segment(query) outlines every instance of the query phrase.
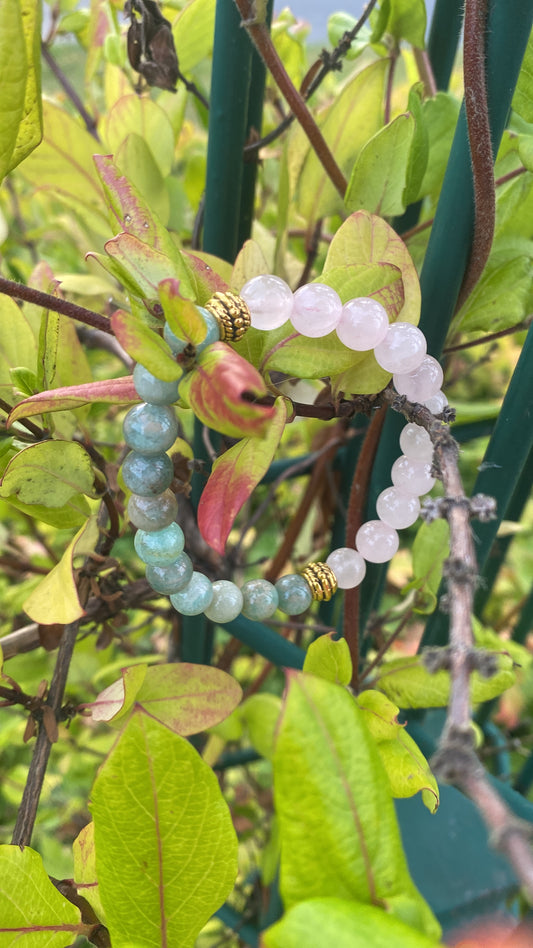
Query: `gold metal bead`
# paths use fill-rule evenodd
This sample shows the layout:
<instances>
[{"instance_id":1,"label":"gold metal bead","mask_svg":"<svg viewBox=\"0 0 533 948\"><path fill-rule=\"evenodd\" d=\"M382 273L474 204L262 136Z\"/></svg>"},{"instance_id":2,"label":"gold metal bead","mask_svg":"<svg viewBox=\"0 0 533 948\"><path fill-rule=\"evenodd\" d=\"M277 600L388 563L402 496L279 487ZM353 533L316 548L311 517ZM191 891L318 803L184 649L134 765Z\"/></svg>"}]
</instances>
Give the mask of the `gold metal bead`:
<instances>
[{"instance_id":1,"label":"gold metal bead","mask_svg":"<svg viewBox=\"0 0 533 948\"><path fill-rule=\"evenodd\" d=\"M221 341L235 342L241 339L251 324L251 317L249 309L244 299L230 291L222 292L218 291L205 304L205 308L211 313L218 322Z\"/></svg>"},{"instance_id":2,"label":"gold metal bead","mask_svg":"<svg viewBox=\"0 0 533 948\"><path fill-rule=\"evenodd\" d=\"M301 574L307 582L309 586L314 600L319 601L329 601L337 590L337 581L334 572L327 564L320 562L315 562L307 565Z\"/></svg>"}]
</instances>

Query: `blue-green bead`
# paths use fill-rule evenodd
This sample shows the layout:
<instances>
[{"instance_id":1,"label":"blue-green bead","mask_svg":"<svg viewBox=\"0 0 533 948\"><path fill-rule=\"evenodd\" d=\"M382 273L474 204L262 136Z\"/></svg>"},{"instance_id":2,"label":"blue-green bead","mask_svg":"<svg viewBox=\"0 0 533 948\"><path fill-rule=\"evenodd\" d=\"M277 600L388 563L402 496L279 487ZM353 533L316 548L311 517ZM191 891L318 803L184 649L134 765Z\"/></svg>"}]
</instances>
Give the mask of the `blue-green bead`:
<instances>
[{"instance_id":1,"label":"blue-green bead","mask_svg":"<svg viewBox=\"0 0 533 948\"><path fill-rule=\"evenodd\" d=\"M196 348L197 353L201 353L205 348L220 340L220 331L218 322L213 315L209 311L202 307L198 308L205 321L207 329L207 334L205 338Z\"/></svg>"},{"instance_id":2,"label":"blue-green bead","mask_svg":"<svg viewBox=\"0 0 533 948\"><path fill-rule=\"evenodd\" d=\"M213 598L209 607L203 611L209 620L219 624L223 624L233 620L238 616L242 609L243 601L243 597L240 589L233 582L221 580L217 581L212 584L213 594Z\"/></svg>"},{"instance_id":3,"label":"blue-green bead","mask_svg":"<svg viewBox=\"0 0 533 948\"><path fill-rule=\"evenodd\" d=\"M193 573L193 568L192 563L189 557L186 553L181 553L174 562L166 566L147 566L146 571L146 579L155 591L167 595L176 593L182 590L189 582Z\"/></svg>"},{"instance_id":4,"label":"blue-green bead","mask_svg":"<svg viewBox=\"0 0 533 948\"><path fill-rule=\"evenodd\" d=\"M186 341L176 336L167 323L164 324L163 333L164 338L174 355L178 355L188 346Z\"/></svg>"},{"instance_id":5,"label":"blue-green bead","mask_svg":"<svg viewBox=\"0 0 533 948\"><path fill-rule=\"evenodd\" d=\"M291 574L281 577L275 584L279 598L279 608L289 615L298 615L306 611L312 603L312 595L309 586L304 578L298 574Z\"/></svg>"},{"instance_id":6,"label":"blue-green bead","mask_svg":"<svg viewBox=\"0 0 533 948\"><path fill-rule=\"evenodd\" d=\"M178 395L178 381L167 382L159 379L139 363L135 367L133 373L133 380L136 391L140 398L145 402L158 405L170 405L177 401Z\"/></svg>"},{"instance_id":7,"label":"blue-green bead","mask_svg":"<svg viewBox=\"0 0 533 948\"><path fill-rule=\"evenodd\" d=\"M206 610L211 604L213 597L213 589L211 581L202 573L194 571L191 579L188 584L184 589L177 593L170 595L170 602L177 611L183 615L190 616L195 616L200 614Z\"/></svg>"},{"instance_id":8,"label":"blue-green bead","mask_svg":"<svg viewBox=\"0 0 533 948\"><path fill-rule=\"evenodd\" d=\"M138 528L147 532L159 531L168 526L175 520L178 512L178 504L175 496L169 489L155 497L146 497L135 494L130 495L127 509L128 517L132 524Z\"/></svg>"},{"instance_id":9,"label":"blue-green bead","mask_svg":"<svg viewBox=\"0 0 533 948\"><path fill-rule=\"evenodd\" d=\"M164 452L172 446L178 434L178 425L174 410L170 407L143 403L132 408L125 417L123 427L125 440L129 447L138 452L147 456L153 456Z\"/></svg>"},{"instance_id":10,"label":"blue-green bead","mask_svg":"<svg viewBox=\"0 0 533 948\"><path fill-rule=\"evenodd\" d=\"M172 482L174 475L173 463L167 454L162 454L148 457L133 451L125 459L122 466L122 474L125 486L132 492L142 496L154 496L160 494L168 488Z\"/></svg>"},{"instance_id":11,"label":"blue-green bead","mask_svg":"<svg viewBox=\"0 0 533 948\"><path fill-rule=\"evenodd\" d=\"M250 619L257 621L261 621L272 616L278 607L279 599L278 591L273 584L263 579L256 579L248 581L244 584L241 590L243 597L243 604L242 611L243 615Z\"/></svg>"},{"instance_id":12,"label":"blue-green bead","mask_svg":"<svg viewBox=\"0 0 533 948\"><path fill-rule=\"evenodd\" d=\"M164 566L169 565L184 551L185 540L182 528L174 522L161 530L150 532L143 530L138 530L135 535L134 540L135 549L140 559L146 564L154 566Z\"/></svg>"}]
</instances>

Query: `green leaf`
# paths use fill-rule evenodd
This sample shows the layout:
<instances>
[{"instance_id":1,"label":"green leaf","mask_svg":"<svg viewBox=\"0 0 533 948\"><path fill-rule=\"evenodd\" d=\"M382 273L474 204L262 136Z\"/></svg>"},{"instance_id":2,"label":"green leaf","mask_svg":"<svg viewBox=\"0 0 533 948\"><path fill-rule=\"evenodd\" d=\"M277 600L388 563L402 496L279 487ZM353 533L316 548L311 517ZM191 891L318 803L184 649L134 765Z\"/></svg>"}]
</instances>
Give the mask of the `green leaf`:
<instances>
[{"instance_id":1,"label":"green leaf","mask_svg":"<svg viewBox=\"0 0 533 948\"><path fill-rule=\"evenodd\" d=\"M80 832L73 843L74 875L74 881L79 893L90 904L99 920L105 925L105 913L100 898L98 883L96 875L96 857L94 841L94 823L90 821Z\"/></svg>"},{"instance_id":2,"label":"green leaf","mask_svg":"<svg viewBox=\"0 0 533 948\"><path fill-rule=\"evenodd\" d=\"M184 298L180 292L180 285L178 280L170 278L162 281L159 285L159 296L167 322L176 336L196 346L203 342L207 333L206 324L197 306L189 300Z\"/></svg>"},{"instance_id":3,"label":"green leaf","mask_svg":"<svg viewBox=\"0 0 533 948\"><path fill-rule=\"evenodd\" d=\"M0 397L11 403L13 395L13 380L11 370L22 366L35 372L37 361L37 348L35 338L31 326L20 308L11 297L1 294L0 299L0 321L2 328L0 336Z\"/></svg>"},{"instance_id":4,"label":"green leaf","mask_svg":"<svg viewBox=\"0 0 533 948\"><path fill-rule=\"evenodd\" d=\"M428 938L410 926L388 914L383 909L351 900L331 897L310 899L292 907L281 920L264 932L262 939L266 948L299 948L303 945L311 945L315 948L375 948L435 948L440 943L435 940L437 936Z\"/></svg>"},{"instance_id":5,"label":"green leaf","mask_svg":"<svg viewBox=\"0 0 533 948\"><path fill-rule=\"evenodd\" d=\"M281 836L281 863L280 890L286 908L313 897L334 896L371 903L381 900L391 913L404 917L408 912L413 925L435 936L440 932L438 924L409 877L387 778L377 750L364 722L364 715L346 689L323 679L290 671L285 702L274 753L274 791Z\"/></svg>"},{"instance_id":6,"label":"green leaf","mask_svg":"<svg viewBox=\"0 0 533 948\"><path fill-rule=\"evenodd\" d=\"M101 899L106 913L106 922L114 948L129 948L133 945L156 946L163 944L192 948L200 930L233 888L237 871L237 841L228 809L213 773L188 742L145 714L137 712L130 720L99 772L91 793L91 808L95 825L96 867Z\"/></svg>"},{"instance_id":7,"label":"green leaf","mask_svg":"<svg viewBox=\"0 0 533 948\"><path fill-rule=\"evenodd\" d=\"M370 733L374 739L389 779L392 795L396 798L410 797L422 790L424 804L434 813L439 806L439 793L437 783L424 756L413 739L407 732L404 724L400 724L397 719L399 708L384 695L374 690L365 690L357 697L357 704L365 713L365 722Z\"/></svg>"},{"instance_id":8,"label":"green leaf","mask_svg":"<svg viewBox=\"0 0 533 948\"><path fill-rule=\"evenodd\" d=\"M418 530L413 545L412 556L413 578L403 591L406 595L412 588L417 590L414 606L416 612L427 614L433 612L437 604L437 594L442 577L443 565L449 554L449 526L446 520L438 519L430 523L423 523Z\"/></svg>"},{"instance_id":9,"label":"green leaf","mask_svg":"<svg viewBox=\"0 0 533 948\"><path fill-rule=\"evenodd\" d=\"M51 882L44 868L40 854L28 847L1 845L0 850L0 878L2 882L0 890L0 948L11 948L15 945L27 948L64 948L66 941L73 942L82 930L80 910L65 898Z\"/></svg>"},{"instance_id":10,"label":"green leaf","mask_svg":"<svg viewBox=\"0 0 533 948\"><path fill-rule=\"evenodd\" d=\"M404 40L412 45L421 49L425 48L426 13L425 0L390 0L390 12L386 28L386 32L392 35L397 42Z\"/></svg>"},{"instance_id":11,"label":"green leaf","mask_svg":"<svg viewBox=\"0 0 533 948\"><path fill-rule=\"evenodd\" d=\"M94 552L99 533L95 517L91 517L77 533L66 549L60 561L51 571L34 589L23 605L24 610L33 621L42 624L69 624L84 615L84 610L79 600L74 574L74 557Z\"/></svg>"},{"instance_id":12,"label":"green leaf","mask_svg":"<svg viewBox=\"0 0 533 948\"><path fill-rule=\"evenodd\" d=\"M346 193L345 202L347 209L352 211L362 209L385 217L403 214L406 206L404 198L409 162L415 131L415 120L412 114L406 113L400 115L374 135L361 151L354 165Z\"/></svg>"},{"instance_id":13,"label":"green leaf","mask_svg":"<svg viewBox=\"0 0 533 948\"><path fill-rule=\"evenodd\" d=\"M440 190L450 152L460 107L458 101L453 95L443 92L438 92L435 96L425 100L422 105L422 119L428 142L428 159L423 178L416 199L420 199L427 195L436 196Z\"/></svg>"},{"instance_id":14,"label":"green leaf","mask_svg":"<svg viewBox=\"0 0 533 948\"><path fill-rule=\"evenodd\" d=\"M141 137L150 155L150 162L157 164L161 177L166 177L170 174L174 157L174 134L171 122L163 108L151 99L134 93L120 97L104 118L101 132L110 152L116 156L131 133ZM117 157L118 164L122 167L121 160ZM134 176L131 181L138 184ZM125 165L122 170L127 174Z\"/></svg>"},{"instance_id":15,"label":"green leaf","mask_svg":"<svg viewBox=\"0 0 533 948\"><path fill-rule=\"evenodd\" d=\"M272 694L262 693L252 695L244 701L240 709L240 718L246 724L251 744L259 754L269 760L273 757L276 730L281 711L281 698Z\"/></svg>"},{"instance_id":16,"label":"green leaf","mask_svg":"<svg viewBox=\"0 0 533 948\"><path fill-rule=\"evenodd\" d=\"M80 494L74 494L66 504L58 508L52 508L38 504L27 505L22 503L12 496L6 500L13 507L29 517L60 529L67 529L78 528L86 522L91 513L91 509L85 497Z\"/></svg>"},{"instance_id":17,"label":"green leaf","mask_svg":"<svg viewBox=\"0 0 533 948\"><path fill-rule=\"evenodd\" d=\"M180 70L187 76L193 68L210 57L213 45L215 14L215 0L191 0L182 10L174 25L173 32L176 48L179 54Z\"/></svg>"},{"instance_id":18,"label":"green leaf","mask_svg":"<svg viewBox=\"0 0 533 948\"><path fill-rule=\"evenodd\" d=\"M90 253L88 256L93 258L119 281L124 284L127 292L143 300L158 300L158 284L164 279L170 277L179 278L183 271L183 260L179 263L153 248L132 234L122 233L106 242L105 247L107 257L97 253Z\"/></svg>"},{"instance_id":19,"label":"green leaf","mask_svg":"<svg viewBox=\"0 0 533 948\"><path fill-rule=\"evenodd\" d=\"M12 410L8 417L6 424L8 428L17 420L37 414L78 408L92 403L125 404L138 400L132 376L86 383L81 385L67 386L41 392L18 403Z\"/></svg>"},{"instance_id":20,"label":"green leaf","mask_svg":"<svg viewBox=\"0 0 533 948\"><path fill-rule=\"evenodd\" d=\"M237 256L233 268L231 286L239 287L239 291L247 281L257 276L270 273L270 268L262 249L260 245L254 240L246 240Z\"/></svg>"},{"instance_id":21,"label":"green leaf","mask_svg":"<svg viewBox=\"0 0 533 948\"><path fill-rule=\"evenodd\" d=\"M163 225L168 225L170 209L169 195L165 182L155 158L146 141L138 134L131 132L126 138L120 147L115 153L115 159L117 166L134 186Z\"/></svg>"},{"instance_id":22,"label":"green leaf","mask_svg":"<svg viewBox=\"0 0 533 948\"><path fill-rule=\"evenodd\" d=\"M406 182L403 203L407 206L416 200L428 164L429 148L429 136L424 121L423 101L424 93L424 85L420 82L414 85L409 91L408 104L409 112L415 120L415 126L406 171Z\"/></svg>"},{"instance_id":23,"label":"green leaf","mask_svg":"<svg viewBox=\"0 0 533 948\"><path fill-rule=\"evenodd\" d=\"M225 719L239 703L242 693L240 686L230 675L216 668L195 664L181 663L156 665L150 667L132 666L123 670L121 679L104 690L91 705L93 719L107 721L124 716L135 705L176 733L185 736L203 731Z\"/></svg>"},{"instance_id":24,"label":"green leaf","mask_svg":"<svg viewBox=\"0 0 533 948\"><path fill-rule=\"evenodd\" d=\"M274 404L274 413L263 437L252 437L244 438L221 455L215 462L199 503L197 515L199 531L206 542L223 556L226 542L237 515L267 471L274 457L284 430L287 412L285 400L279 397ZM224 504L220 503L220 497L224 497Z\"/></svg>"},{"instance_id":25,"label":"green leaf","mask_svg":"<svg viewBox=\"0 0 533 948\"><path fill-rule=\"evenodd\" d=\"M357 19L349 14L344 12L337 12L329 16L327 25L329 42L332 47L336 47L340 43L343 38L345 33L351 31L357 23ZM365 24L358 32L351 44L346 54L346 60L355 60L368 47L371 36L371 29Z\"/></svg>"},{"instance_id":26,"label":"green leaf","mask_svg":"<svg viewBox=\"0 0 533 948\"><path fill-rule=\"evenodd\" d=\"M512 102L512 107L527 123L533 123L533 35L531 35L528 42L514 94Z\"/></svg>"},{"instance_id":27,"label":"green leaf","mask_svg":"<svg viewBox=\"0 0 533 948\"><path fill-rule=\"evenodd\" d=\"M524 256L503 260L496 254L489 262L480 280L455 318L452 325L452 331L466 332L481 331L490 333L511 327L520 321L526 315L531 289L531 258Z\"/></svg>"},{"instance_id":28,"label":"green leaf","mask_svg":"<svg viewBox=\"0 0 533 948\"><path fill-rule=\"evenodd\" d=\"M149 327L138 317L123 310L116 310L111 317L111 323L115 336L125 350L135 361L140 363L154 375L161 380L169 382L179 380L183 374L183 369L175 360L168 345L162 337Z\"/></svg>"},{"instance_id":29,"label":"green leaf","mask_svg":"<svg viewBox=\"0 0 533 948\"><path fill-rule=\"evenodd\" d=\"M268 393L261 377L254 368L225 343L219 342L210 346L201 353L194 370L187 374L180 384L180 394L201 421L209 427L231 437L240 438L246 435L261 437L265 435L276 414L275 406L263 406L252 401L254 396L263 397Z\"/></svg>"},{"instance_id":30,"label":"green leaf","mask_svg":"<svg viewBox=\"0 0 533 948\"><path fill-rule=\"evenodd\" d=\"M450 691L450 673L443 670L431 674L424 666L423 656L418 655L410 658L400 658L385 662L380 668L373 685L401 708L417 708L444 707L449 703ZM476 670L471 676L471 699L474 704L490 700L500 695L514 683L516 678L513 659L504 651L496 653L498 668L496 674L489 678L482 677Z\"/></svg>"},{"instance_id":31,"label":"green leaf","mask_svg":"<svg viewBox=\"0 0 533 948\"><path fill-rule=\"evenodd\" d=\"M364 69L345 85L319 122L320 129L341 170L348 175L361 148L380 129L382 122L382 106L384 82L388 65L383 58ZM292 137L289 152L289 168L293 185L298 186L297 207L300 214L308 221L314 221L319 218L344 211L343 201L328 177L314 150L310 146L302 131L298 130Z\"/></svg>"},{"instance_id":32,"label":"green leaf","mask_svg":"<svg viewBox=\"0 0 533 948\"><path fill-rule=\"evenodd\" d=\"M74 494L81 493L94 497L94 473L90 457L82 446L75 442L53 441L44 441L30 446L22 450L10 461L5 470L0 485L0 497L9 497L13 495L26 504L40 504L51 507L62 507Z\"/></svg>"},{"instance_id":33,"label":"green leaf","mask_svg":"<svg viewBox=\"0 0 533 948\"><path fill-rule=\"evenodd\" d=\"M307 650L303 668L304 672L314 675L340 685L349 685L352 678L353 668L348 645L344 638L334 639L335 632L320 636L311 643Z\"/></svg>"},{"instance_id":34,"label":"green leaf","mask_svg":"<svg viewBox=\"0 0 533 948\"><path fill-rule=\"evenodd\" d=\"M36 148L42 136L41 78L40 59L41 5L34 0L19 0L15 2L9 1L0 5L0 86L3 90L2 95L0 117L0 183L8 172L14 168Z\"/></svg>"}]
</instances>

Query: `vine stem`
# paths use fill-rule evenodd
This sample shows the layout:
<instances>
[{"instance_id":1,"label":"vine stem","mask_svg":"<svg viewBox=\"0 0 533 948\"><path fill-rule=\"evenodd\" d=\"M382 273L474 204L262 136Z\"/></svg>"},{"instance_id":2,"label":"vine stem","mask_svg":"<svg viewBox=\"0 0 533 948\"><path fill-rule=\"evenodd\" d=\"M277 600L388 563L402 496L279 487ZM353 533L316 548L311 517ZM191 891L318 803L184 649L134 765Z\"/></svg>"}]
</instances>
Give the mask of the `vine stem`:
<instances>
[{"instance_id":1,"label":"vine stem","mask_svg":"<svg viewBox=\"0 0 533 948\"><path fill-rule=\"evenodd\" d=\"M93 311L55 296L17 282L0 277L0 292L15 299L19 299L61 314L113 336L113 331L108 319Z\"/></svg>"},{"instance_id":2,"label":"vine stem","mask_svg":"<svg viewBox=\"0 0 533 948\"><path fill-rule=\"evenodd\" d=\"M457 311L463 305L477 283L486 264L493 241L495 220L495 188L485 69L485 45L487 14L487 0L466 0L465 8L463 64L466 114L472 166L475 214L473 239L471 252L457 302Z\"/></svg>"},{"instance_id":3,"label":"vine stem","mask_svg":"<svg viewBox=\"0 0 533 948\"><path fill-rule=\"evenodd\" d=\"M302 127L326 173L343 200L348 183L345 178L307 106L303 98L291 81L273 44L266 24L255 18L255 8L251 0L234 0L242 18L242 24L248 32L266 66L295 116Z\"/></svg>"}]
</instances>

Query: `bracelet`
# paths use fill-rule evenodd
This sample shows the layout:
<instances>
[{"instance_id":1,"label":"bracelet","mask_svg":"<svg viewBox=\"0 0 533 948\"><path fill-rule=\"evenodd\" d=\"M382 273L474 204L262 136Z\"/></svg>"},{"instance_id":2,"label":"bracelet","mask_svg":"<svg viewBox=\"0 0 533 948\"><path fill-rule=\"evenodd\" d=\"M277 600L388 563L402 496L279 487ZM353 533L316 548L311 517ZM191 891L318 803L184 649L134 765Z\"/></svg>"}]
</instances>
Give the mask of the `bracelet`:
<instances>
[{"instance_id":1,"label":"bracelet","mask_svg":"<svg viewBox=\"0 0 533 948\"><path fill-rule=\"evenodd\" d=\"M218 625L231 621L241 614L257 622L270 618L278 608L287 615L300 615L315 601L328 601L338 589L358 587L366 574L366 562L386 563L399 549L398 530L415 524L420 512L420 499L436 482L431 473L433 446L426 429L410 422L401 431L400 444L403 454L394 462L391 472L392 484L380 493L376 503L377 519L366 521L355 534L355 548L341 547L331 552L325 562L310 562L301 573L284 575L273 584L263 579L248 580L241 588L227 580L212 581L194 569L191 559L184 551L185 537L176 520L178 505L170 486L174 476L173 465L166 452L178 437L178 424L172 404L178 400L179 382L163 382L138 363L133 371L134 386L143 403L133 407L124 418L124 439L131 450L122 464L123 481L131 493L127 510L131 523L137 528L134 543L138 556L146 564L146 578L155 591L168 596L177 612L189 616L203 614ZM314 339L335 331L342 344L355 351L373 351L378 364L391 374L397 392L439 414L449 404L441 389L443 371L437 360L427 354L426 338L419 328L407 322L390 323L385 308L373 298L354 298L343 304L337 292L325 284L311 283L293 292L283 279L265 274L247 282L239 294L218 292L202 307L197 307L206 324L206 339L195 348L197 354L216 341L238 341L250 327L268 332L290 321L297 333ZM164 337L174 355L182 353L188 345L165 324Z\"/></svg>"}]
</instances>

